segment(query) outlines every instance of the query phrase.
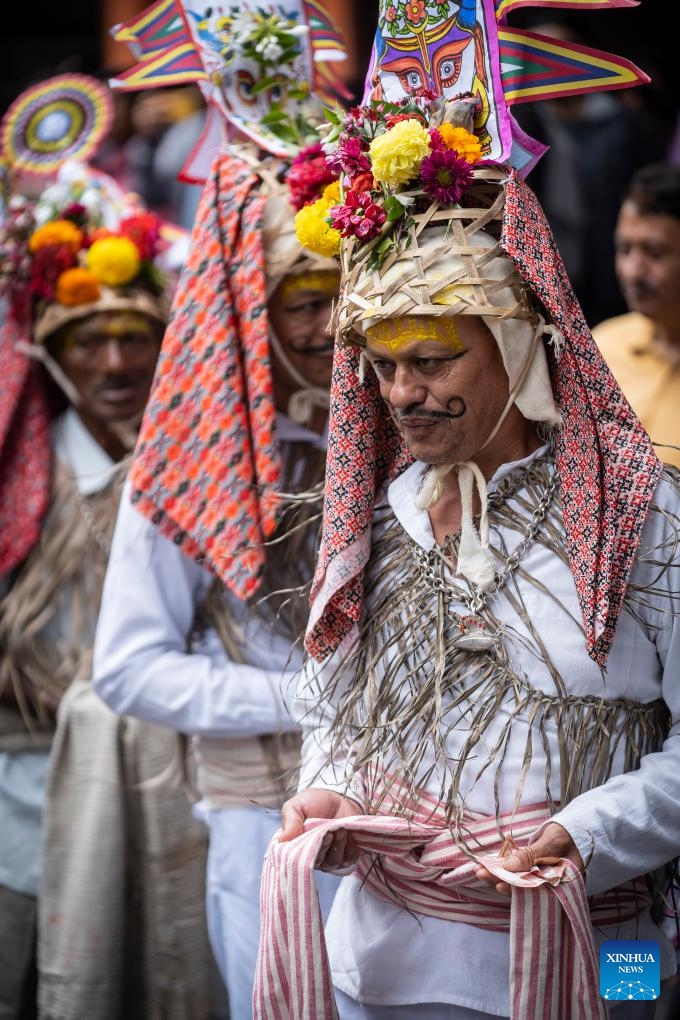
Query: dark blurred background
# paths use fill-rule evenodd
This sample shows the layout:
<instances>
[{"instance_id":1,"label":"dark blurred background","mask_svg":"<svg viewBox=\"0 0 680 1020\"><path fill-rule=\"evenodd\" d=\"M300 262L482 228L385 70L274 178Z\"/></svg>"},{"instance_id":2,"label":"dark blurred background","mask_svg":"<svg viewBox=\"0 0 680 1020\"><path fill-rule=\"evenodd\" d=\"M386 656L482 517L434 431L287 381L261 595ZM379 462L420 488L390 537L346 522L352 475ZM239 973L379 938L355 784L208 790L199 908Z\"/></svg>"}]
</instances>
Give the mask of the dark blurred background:
<instances>
[{"instance_id":1,"label":"dark blurred background","mask_svg":"<svg viewBox=\"0 0 680 1020\"><path fill-rule=\"evenodd\" d=\"M62 71L76 71L93 74L106 70L120 70L131 65L128 48L111 41L107 31L116 23L127 20L148 5L133 0L68 0L64 3L41 3L26 10L32 14L12 29L4 28L0 66L0 109L4 110L20 91L35 80ZM680 109L680 84L676 78L677 44L674 31L668 21L671 5L667 0L642 0L638 7L607 10L561 12L589 44L627 57L654 76L654 90L667 90L669 102ZM343 31L352 54L345 73L348 84L358 90L361 86L377 18L377 0L326 0L326 5ZM547 18L545 9L524 8L509 15L510 24L526 28L535 17ZM14 17L18 23L21 16L15 9Z\"/></svg>"}]
</instances>

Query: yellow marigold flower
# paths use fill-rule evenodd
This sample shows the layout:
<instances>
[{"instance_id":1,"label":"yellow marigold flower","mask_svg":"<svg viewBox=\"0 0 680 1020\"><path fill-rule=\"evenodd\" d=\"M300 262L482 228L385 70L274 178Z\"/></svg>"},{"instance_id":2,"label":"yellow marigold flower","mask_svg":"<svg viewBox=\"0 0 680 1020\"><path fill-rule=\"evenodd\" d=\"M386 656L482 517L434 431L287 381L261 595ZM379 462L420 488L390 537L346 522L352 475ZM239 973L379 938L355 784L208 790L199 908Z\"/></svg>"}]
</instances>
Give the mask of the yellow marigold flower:
<instances>
[{"instance_id":1,"label":"yellow marigold flower","mask_svg":"<svg viewBox=\"0 0 680 1020\"><path fill-rule=\"evenodd\" d=\"M340 181L334 181L327 185L322 192L322 199L329 207L340 203Z\"/></svg>"},{"instance_id":2,"label":"yellow marigold flower","mask_svg":"<svg viewBox=\"0 0 680 1020\"><path fill-rule=\"evenodd\" d=\"M422 159L430 153L430 140L428 132L418 119L409 119L398 122L386 132L373 139L369 151L374 179L392 188L396 188L412 180L418 173Z\"/></svg>"},{"instance_id":3,"label":"yellow marigold flower","mask_svg":"<svg viewBox=\"0 0 680 1020\"><path fill-rule=\"evenodd\" d=\"M447 148L453 150L470 164L478 162L482 156L481 145L477 136L462 127L444 123L437 128Z\"/></svg>"},{"instance_id":4,"label":"yellow marigold flower","mask_svg":"<svg viewBox=\"0 0 680 1020\"><path fill-rule=\"evenodd\" d=\"M331 257L339 254L341 234L329 225L326 220L330 206L338 203L326 201L323 197L315 202L305 206L296 213L294 222L297 239L303 247L317 254L327 257Z\"/></svg>"},{"instance_id":5,"label":"yellow marigold flower","mask_svg":"<svg viewBox=\"0 0 680 1020\"><path fill-rule=\"evenodd\" d=\"M131 282L139 273L141 266L141 260L138 248L131 240L125 237L112 236L96 240L88 250L87 261L88 268L100 282L112 287L121 286Z\"/></svg>"},{"instance_id":6,"label":"yellow marigold flower","mask_svg":"<svg viewBox=\"0 0 680 1020\"><path fill-rule=\"evenodd\" d=\"M73 307L96 302L100 296L101 290L99 281L87 268L75 267L64 271L58 278L55 293L57 302L63 305Z\"/></svg>"},{"instance_id":7,"label":"yellow marigold flower","mask_svg":"<svg viewBox=\"0 0 680 1020\"><path fill-rule=\"evenodd\" d=\"M78 252L83 242L83 232L70 220L58 219L47 223L37 229L29 238L29 252L34 253L41 248L48 245L63 245L69 248L74 254Z\"/></svg>"}]
</instances>

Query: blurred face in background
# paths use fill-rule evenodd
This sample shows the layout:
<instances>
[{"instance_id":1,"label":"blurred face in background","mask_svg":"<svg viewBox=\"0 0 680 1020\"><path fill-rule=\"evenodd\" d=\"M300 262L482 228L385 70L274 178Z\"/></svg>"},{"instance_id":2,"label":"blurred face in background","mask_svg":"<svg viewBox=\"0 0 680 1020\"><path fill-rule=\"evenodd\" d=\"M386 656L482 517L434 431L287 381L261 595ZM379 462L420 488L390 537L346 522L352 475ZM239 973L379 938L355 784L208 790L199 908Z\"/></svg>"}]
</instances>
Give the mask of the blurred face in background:
<instances>
[{"instance_id":1,"label":"blurred face in background","mask_svg":"<svg viewBox=\"0 0 680 1020\"><path fill-rule=\"evenodd\" d=\"M270 324L292 366L311 386L330 389L334 342L328 330L333 301L337 299L339 288L339 273L332 270L315 271L286 275L269 300L268 309ZM272 353L276 405L285 411L289 397L301 387L291 376L284 365L279 364L275 352Z\"/></svg>"},{"instance_id":2,"label":"blurred face in background","mask_svg":"<svg viewBox=\"0 0 680 1020\"><path fill-rule=\"evenodd\" d=\"M641 212L633 200L626 200L621 207L615 233L615 263L618 280L628 307L654 320L680 323L680 220L670 215Z\"/></svg>"},{"instance_id":3,"label":"blurred face in background","mask_svg":"<svg viewBox=\"0 0 680 1020\"><path fill-rule=\"evenodd\" d=\"M84 424L105 449L109 449L108 437L110 427L118 423L138 423L144 410L151 386L162 337L162 325L139 311L116 310L97 313L68 323L48 340L48 347L52 356L75 387L80 397L77 410Z\"/></svg>"}]
</instances>

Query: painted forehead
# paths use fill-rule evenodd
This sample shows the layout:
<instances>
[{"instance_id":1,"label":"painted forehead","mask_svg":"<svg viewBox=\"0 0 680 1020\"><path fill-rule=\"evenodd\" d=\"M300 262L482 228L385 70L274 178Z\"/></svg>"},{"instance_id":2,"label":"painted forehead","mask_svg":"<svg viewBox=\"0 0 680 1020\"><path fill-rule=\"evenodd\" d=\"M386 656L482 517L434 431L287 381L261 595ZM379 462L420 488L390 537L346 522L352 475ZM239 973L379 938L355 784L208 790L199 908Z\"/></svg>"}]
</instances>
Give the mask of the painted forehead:
<instances>
[{"instance_id":1,"label":"painted forehead","mask_svg":"<svg viewBox=\"0 0 680 1020\"><path fill-rule=\"evenodd\" d=\"M464 352L467 348L461 337L455 321L452 317L425 317L410 316L383 320L368 328L366 332L367 340L383 345L393 351L397 351L404 346L415 341L434 341L445 344L456 352Z\"/></svg>"},{"instance_id":2,"label":"painted forehead","mask_svg":"<svg viewBox=\"0 0 680 1020\"><path fill-rule=\"evenodd\" d=\"M98 314L83 320L75 320L66 327L65 335L69 338L80 336L118 336L133 332L139 332L151 335L155 330L155 324L146 314L131 309L130 311L116 311Z\"/></svg>"},{"instance_id":3,"label":"painted forehead","mask_svg":"<svg viewBox=\"0 0 680 1020\"><path fill-rule=\"evenodd\" d=\"M338 295L340 276L339 271L329 270L311 270L296 274L290 274L285 276L279 287L281 297L286 298L304 291L309 292L318 292L323 295Z\"/></svg>"}]
</instances>

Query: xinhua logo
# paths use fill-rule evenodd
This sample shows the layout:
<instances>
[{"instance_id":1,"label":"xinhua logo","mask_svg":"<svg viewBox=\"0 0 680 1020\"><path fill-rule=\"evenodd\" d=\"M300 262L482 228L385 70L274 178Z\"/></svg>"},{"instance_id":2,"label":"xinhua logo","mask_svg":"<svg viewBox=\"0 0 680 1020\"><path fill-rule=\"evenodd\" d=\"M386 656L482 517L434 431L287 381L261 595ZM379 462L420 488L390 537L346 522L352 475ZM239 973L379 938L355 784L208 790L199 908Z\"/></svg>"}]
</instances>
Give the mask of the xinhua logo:
<instances>
[{"instance_id":1,"label":"xinhua logo","mask_svg":"<svg viewBox=\"0 0 680 1020\"><path fill-rule=\"evenodd\" d=\"M610 1001L641 1001L658 999L660 992L660 953L658 944L650 940L612 940L603 943L600 949L600 992L603 998Z\"/></svg>"}]
</instances>

